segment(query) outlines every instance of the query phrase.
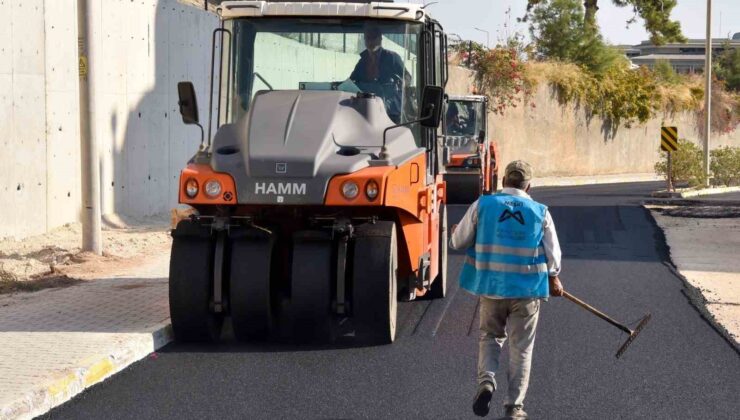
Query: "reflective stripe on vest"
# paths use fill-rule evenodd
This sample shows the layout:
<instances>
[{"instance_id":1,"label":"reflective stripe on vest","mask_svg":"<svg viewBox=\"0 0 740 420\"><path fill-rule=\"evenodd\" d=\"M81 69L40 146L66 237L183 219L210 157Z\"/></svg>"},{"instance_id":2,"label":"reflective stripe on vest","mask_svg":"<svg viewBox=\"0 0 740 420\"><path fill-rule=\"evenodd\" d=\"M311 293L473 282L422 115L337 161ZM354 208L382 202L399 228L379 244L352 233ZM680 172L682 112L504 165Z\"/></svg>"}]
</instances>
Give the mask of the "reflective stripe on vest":
<instances>
[{"instance_id":1,"label":"reflective stripe on vest","mask_svg":"<svg viewBox=\"0 0 740 420\"><path fill-rule=\"evenodd\" d=\"M478 204L478 220L475 246L468 249L460 280L461 287L475 294L497 296L507 298L526 298L547 297L549 293L547 259L542 243L544 232L543 225L547 207L528 198L499 193L481 197Z\"/></svg>"},{"instance_id":2,"label":"reflective stripe on vest","mask_svg":"<svg viewBox=\"0 0 740 420\"><path fill-rule=\"evenodd\" d=\"M534 265L528 265L510 264L481 261L477 261L473 258L467 257L465 263L475 266L476 270L486 270L510 273L527 274L548 272L548 268L546 263L542 263Z\"/></svg>"}]
</instances>

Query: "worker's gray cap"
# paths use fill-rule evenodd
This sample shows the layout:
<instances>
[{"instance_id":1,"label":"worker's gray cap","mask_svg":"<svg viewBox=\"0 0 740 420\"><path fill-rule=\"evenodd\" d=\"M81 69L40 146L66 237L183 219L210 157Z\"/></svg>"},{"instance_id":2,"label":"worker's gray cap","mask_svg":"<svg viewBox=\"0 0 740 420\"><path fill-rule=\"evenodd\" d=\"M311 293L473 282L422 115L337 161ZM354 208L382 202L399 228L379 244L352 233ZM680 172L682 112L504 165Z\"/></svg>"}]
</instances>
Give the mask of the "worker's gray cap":
<instances>
[{"instance_id":1,"label":"worker's gray cap","mask_svg":"<svg viewBox=\"0 0 740 420\"><path fill-rule=\"evenodd\" d=\"M526 162L522 160L515 160L508 164L505 170L505 176L509 176L510 173L515 172L519 172L523 177L523 181L530 181L533 175L533 171L531 165Z\"/></svg>"}]
</instances>

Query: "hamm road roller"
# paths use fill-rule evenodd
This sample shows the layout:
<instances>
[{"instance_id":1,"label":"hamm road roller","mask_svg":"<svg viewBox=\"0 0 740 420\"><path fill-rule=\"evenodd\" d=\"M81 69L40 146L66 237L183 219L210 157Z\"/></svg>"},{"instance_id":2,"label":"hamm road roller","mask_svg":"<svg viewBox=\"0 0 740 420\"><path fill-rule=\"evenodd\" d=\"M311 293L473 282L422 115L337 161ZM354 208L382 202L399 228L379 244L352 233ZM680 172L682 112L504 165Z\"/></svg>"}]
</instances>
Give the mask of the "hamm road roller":
<instances>
[{"instance_id":1,"label":"hamm road roller","mask_svg":"<svg viewBox=\"0 0 740 420\"><path fill-rule=\"evenodd\" d=\"M497 152L497 144L488 137L487 120L487 110L488 100L486 96L478 95L455 96L449 95L443 126L445 142L449 152L445 167L445 179L447 183L450 200L466 202L473 202L479 195L494 193L497 189L498 179Z\"/></svg>"},{"instance_id":2,"label":"hamm road roller","mask_svg":"<svg viewBox=\"0 0 740 420\"><path fill-rule=\"evenodd\" d=\"M383 2L303 2L223 1L216 10L222 22L213 34L212 70L208 120L200 124L193 84L184 81L178 85L183 122L201 127L201 146L180 175L179 202L192 208L191 214L177 221L173 236L169 283L171 321L177 341L213 341L219 339L224 319L230 316L235 337L244 341L285 337L325 341L347 336L370 343L392 343L396 336L397 301L446 296L447 223L445 191L437 142L447 78L447 38L442 28L421 5Z\"/></svg>"}]
</instances>

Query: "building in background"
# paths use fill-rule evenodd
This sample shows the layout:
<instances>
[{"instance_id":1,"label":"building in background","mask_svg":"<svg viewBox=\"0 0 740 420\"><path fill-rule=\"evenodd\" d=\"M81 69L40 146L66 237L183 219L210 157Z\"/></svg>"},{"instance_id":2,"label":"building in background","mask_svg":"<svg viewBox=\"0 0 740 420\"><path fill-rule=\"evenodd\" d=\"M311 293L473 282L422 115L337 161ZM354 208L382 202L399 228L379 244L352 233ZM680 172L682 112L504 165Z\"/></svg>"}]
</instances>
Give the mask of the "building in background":
<instances>
[{"instance_id":1,"label":"building in background","mask_svg":"<svg viewBox=\"0 0 740 420\"><path fill-rule=\"evenodd\" d=\"M663 61L669 62L677 73L700 73L704 72L705 52L705 39L690 39L685 43L671 43L658 46L646 40L635 46L621 46L623 51L633 64L653 68L656 62ZM712 38L712 52L715 57L727 48L740 48L740 33L736 33L732 38Z\"/></svg>"}]
</instances>

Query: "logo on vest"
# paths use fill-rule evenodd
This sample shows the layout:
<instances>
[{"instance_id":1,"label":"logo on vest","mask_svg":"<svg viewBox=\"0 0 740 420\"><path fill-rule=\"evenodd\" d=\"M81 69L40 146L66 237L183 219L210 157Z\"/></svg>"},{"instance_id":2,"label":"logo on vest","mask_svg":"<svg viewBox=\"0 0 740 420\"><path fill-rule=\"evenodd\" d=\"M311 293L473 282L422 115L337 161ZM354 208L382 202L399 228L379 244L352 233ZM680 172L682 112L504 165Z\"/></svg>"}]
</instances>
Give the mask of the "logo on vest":
<instances>
[{"instance_id":1,"label":"logo on vest","mask_svg":"<svg viewBox=\"0 0 740 420\"><path fill-rule=\"evenodd\" d=\"M524 219L521 211L512 212L508 209L505 209L500 216L498 220L499 222L503 222L507 220L512 218L518 222L522 225L525 225Z\"/></svg>"}]
</instances>

